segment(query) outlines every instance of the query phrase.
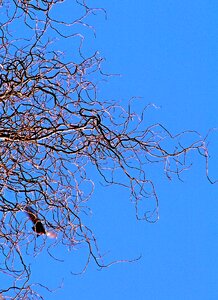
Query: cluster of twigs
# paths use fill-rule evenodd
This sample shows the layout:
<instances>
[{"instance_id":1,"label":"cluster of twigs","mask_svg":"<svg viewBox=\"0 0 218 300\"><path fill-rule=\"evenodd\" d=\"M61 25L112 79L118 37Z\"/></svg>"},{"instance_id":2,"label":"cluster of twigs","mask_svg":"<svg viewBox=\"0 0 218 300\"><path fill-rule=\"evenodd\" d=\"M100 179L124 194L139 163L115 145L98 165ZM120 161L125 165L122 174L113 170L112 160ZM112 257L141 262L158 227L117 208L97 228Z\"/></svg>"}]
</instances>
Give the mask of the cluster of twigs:
<instances>
[{"instance_id":1,"label":"cluster of twigs","mask_svg":"<svg viewBox=\"0 0 218 300\"><path fill-rule=\"evenodd\" d=\"M55 17L55 8L66 4L61 0L2 0L0 6L1 23L0 34L0 202L0 246L1 258L0 271L3 276L8 276L8 287L0 287L0 293L14 299L36 299L40 297L29 283L31 271L25 260L25 256L30 254L29 247L36 242L36 235L28 229L29 221L24 212L27 205L35 209L46 228L50 228L59 234L53 245L61 243L70 249L86 243L89 253L85 269L92 258L100 268L106 266L102 261L93 232L84 223L80 212L88 213L86 207L94 189L94 178L88 175L92 171L98 174L107 185L119 185L129 189L131 199L135 205L137 218L156 223L158 217L158 199L153 181L146 172L147 166L158 163L163 164L164 171L169 178L175 173L179 178L181 172L188 167L186 160L187 153L194 150L205 156L207 155L205 143L197 132L187 131L174 136L160 123L145 127L144 116L147 106L139 117L132 109L132 100L126 109L116 102L100 99L97 90L97 78L104 76L101 70L102 59L97 52L87 58L82 52L83 35L73 32L74 24L93 28L85 22L86 17L96 13L97 9L89 8L86 3L75 1L83 10L82 16L70 22ZM81 42L76 50L80 59L67 61L51 39L51 35L60 39L71 39L79 36ZM142 212L139 208L140 202L153 199L153 209ZM185 135L193 135L194 141L185 146L180 143ZM40 237L42 246L33 248L33 255L44 248L47 239ZM168 149L167 141L173 142L173 147ZM19 32L18 25L26 29Z\"/></svg>"}]
</instances>

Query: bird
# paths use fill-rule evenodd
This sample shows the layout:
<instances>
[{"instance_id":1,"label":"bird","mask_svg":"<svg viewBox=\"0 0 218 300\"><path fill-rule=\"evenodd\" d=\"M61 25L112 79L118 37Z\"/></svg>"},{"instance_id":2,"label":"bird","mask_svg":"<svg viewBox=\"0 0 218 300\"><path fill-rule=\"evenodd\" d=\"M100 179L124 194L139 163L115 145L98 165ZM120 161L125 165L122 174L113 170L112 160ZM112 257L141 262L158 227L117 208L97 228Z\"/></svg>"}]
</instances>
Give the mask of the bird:
<instances>
[{"instance_id":1,"label":"bird","mask_svg":"<svg viewBox=\"0 0 218 300\"><path fill-rule=\"evenodd\" d=\"M46 233L46 231L44 226L38 217L36 211L32 208L29 206L28 205L25 209L25 211L27 214L30 220L33 222L34 226L32 227L33 231L37 233L37 237L41 235L47 234Z\"/></svg>"},{"instance_id":2,"label":"bird","mask_svg":"<svg viewBox=\"0 0 218 300\"><path fill-rule=\"evenodd\" d=\"M32 228L33 230L37 235L38 238L41 235L46 235L51 238L57 238L57 234L55 232L51 231L46 231L44 226L39 218L38 219L37 213L34 209L29 206L27 206L26 208L25 206L25 211L31 221L33 222L34 226Z\"/></svg>"}]
</instances>

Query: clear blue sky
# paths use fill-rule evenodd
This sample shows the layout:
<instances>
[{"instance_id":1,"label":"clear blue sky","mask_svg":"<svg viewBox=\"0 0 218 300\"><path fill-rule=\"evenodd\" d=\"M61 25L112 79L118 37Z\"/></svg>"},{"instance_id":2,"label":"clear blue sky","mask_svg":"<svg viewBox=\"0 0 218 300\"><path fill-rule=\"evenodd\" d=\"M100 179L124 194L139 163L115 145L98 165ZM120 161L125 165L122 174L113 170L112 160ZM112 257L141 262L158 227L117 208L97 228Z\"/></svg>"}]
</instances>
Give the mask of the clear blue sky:
<instances>
[{"instance_id":1,"label":"clear blue sky","mask_svg":"<svg viewBox=\"0 0 218 300\"><path fill-rule=\"evenodd\" d=\"M174 178L171 182L164 178L163 169L155 168L152 175L156 184L160 202L160 221L154 225L143 222L139 222L135 219L134 208L128 198L128 193L112 188L106 190L99 187L90 203L93 213L90 222L98 240L101 251L106 253L106 260L133 258L142 253L142 259L132 264L118 264L101 271L96 270L96 266L92 263L84 275L72 276L69 271L78 272L85 259L85 252L81 250L60 254L61 259L65 256L65 263L55 262L44 253L35 258L34 278L48 284L52 288L56 288L64 277L63 288L51 295L46 295L47 300L63 299L116 300L121 299L130 300L134 299L161 300L195 300L203 299L214 300L218 299L218 185L212 185L206 180L204 159L192 154L193 167L182 176L184 183ZM105 98L122 100L124 104L133 96L141 96L140 107L152 101L161 107L157 110L151 108L146 115L148 126L153 122L161 122L173 133L188 129L194 129L205 135L208 129L217 127L218 103L217 105L218 93L217 83L218 77L218 1L204 1L141 0L135 1L131 0L119 1L111 0L109 1L94 1L93 6L105 7L108 15L107 21L101 13L91 20L96 29L97 38L92 40L92 48L100 51L105 58L104 69L109 72L122 74L101 86L101 93ZM210 165L212 178L218 177L217 166L218 136L216 132L210 136L211 161Z\"/></svg>"}]
</instances>

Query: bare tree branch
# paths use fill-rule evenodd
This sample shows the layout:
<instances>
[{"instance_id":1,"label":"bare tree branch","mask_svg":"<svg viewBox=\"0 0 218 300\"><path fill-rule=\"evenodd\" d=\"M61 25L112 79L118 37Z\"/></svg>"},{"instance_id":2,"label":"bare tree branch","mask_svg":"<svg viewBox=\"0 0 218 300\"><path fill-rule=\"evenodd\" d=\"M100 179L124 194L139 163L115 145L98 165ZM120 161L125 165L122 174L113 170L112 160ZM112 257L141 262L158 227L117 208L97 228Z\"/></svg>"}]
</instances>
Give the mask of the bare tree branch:
<instances>
[{"instance_id":1,"label":"bare tree branch","mask_svg":"<svg viewBox=\"0 0 218 300\"><path fill-rule=\"evenodd\" d=\"M86 21L88 17L100 12L106 14L103 9L90 8L84 1L72 1L66 3L61 0L2 0L0 4L1 25L0 30L0 193L0 252L3 259L0 265L0 273L8 278L8 286L0 288L0 294L11 299L43 299L30 283L31 270L25 259L26 256L35 256L46 247L46 234L40 236L40 245L36 244L37 229L32 230L26 211L35 225L40 222L45 231L56 232L57 238L53 243L53 247L61 243L70 250L82 244L86 245L89 252L83 273L92 259L100 269L114 263L105 264L98 248L97 242L92 230L85 225L83 214L89 215L87 204L94 191L95 179L89 176L89 170L97 171L104 185L118 185L129 190L131 201L135 204L136 218L152 222L158 221L158 198L154 183L147 170L155 164L161 164L168 179L175 175L180 179L180 174L190 166L186 158L190 152L194 151L204 156L207 162L208 156L206 143L199 133L189 130L173 136L162 124L146 125L145 114L151 105L147 106L139 117L132 109L134 102L132 98L127 108L118 103L100 98L97 89L98 80L106 76L101 69L102 59L97 51L87 57L83 52L84 37L75 28L82 26L94 32L94 28ZM82 14L77 19L71 20L60 19L55 12L63 5L75 5L79 5ZM79 46L72 50L77 53L77 57L68 61L60 50L56 37L59 41L80 39ZM16 25L26 29L17 32ZM148 208L144 210L141 206L145 207L149 201ZM192 141L187 144L186 139ZM49 248L48 253L52 256Z\"/></svg>"}]
</instances>

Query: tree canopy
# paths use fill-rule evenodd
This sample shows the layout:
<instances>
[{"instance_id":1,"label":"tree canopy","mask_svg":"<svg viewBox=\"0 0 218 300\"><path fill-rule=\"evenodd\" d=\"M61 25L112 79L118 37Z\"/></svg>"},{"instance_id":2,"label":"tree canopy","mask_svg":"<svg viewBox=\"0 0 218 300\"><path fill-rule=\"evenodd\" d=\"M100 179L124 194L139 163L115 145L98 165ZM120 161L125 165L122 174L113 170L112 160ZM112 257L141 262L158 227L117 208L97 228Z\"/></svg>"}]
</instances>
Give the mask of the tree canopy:
<instances>
[{"instance_id":1,"label":"tree canopy","mask_svg":"<svg viewBox=\"0 0 218 300\"><path fill-rule=\"evenodd\" d=\"M153 222L158 221L158 192L152 179L147 171L147 166L159 165L169 179L175 175L180 179L180 173L190 167L187 157L192 150L205 158L206 162L208 157L206 141L198 132L189 130L176 134L171 133L163 124L146 124L145 118L149 105L139 114L134 111L133 104L136 100L132 98L126 107L120 102L102 98L98 91L98 80L111 77L102 68L103 59L97 51L87 56L84 42L83 27L89 28L95 35L94 29L86 20L97 13L106 14L103 9L92 8L83 1L41 0L2 0L0 4L0 118L0 189L0 251L4 261L0 266L1 276L8 276L8 286L1 286L0 293L14 299L41 299L30 282L31 270L25 259L26 255L34 256L37 251L42 251L46 246L46 235L40 236L41 246L29 251L30 245L35 243L38 229L30 230L27 212L34 223L41 222L48 232L55 232L54 247L59 242L71 250L81 244L85 244L89 252L84 270L92 258L100 268L108 266L102 259L93 231L85 223L83 214L89 214L88 202L94 192L96 175L100 177L103 184L111 187L118 185L129 190L130 198L134 205L137 219ZM58 10L63 6L78 7L75 18L70 21L59 15ZM72 54L62 53L61 42L72 41ZM147 209L141 209L141 202L148 203Z\"/></svg>"}]
</instances>

